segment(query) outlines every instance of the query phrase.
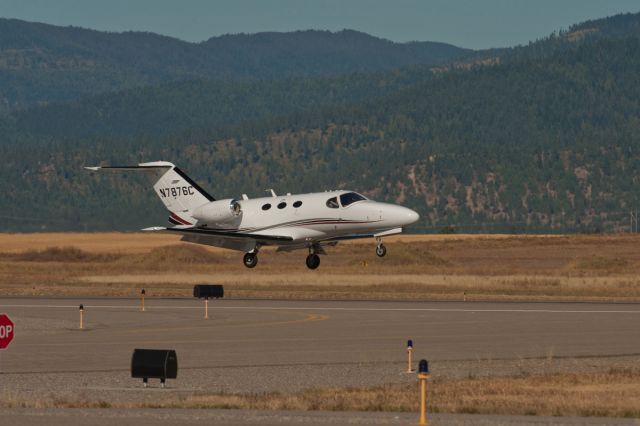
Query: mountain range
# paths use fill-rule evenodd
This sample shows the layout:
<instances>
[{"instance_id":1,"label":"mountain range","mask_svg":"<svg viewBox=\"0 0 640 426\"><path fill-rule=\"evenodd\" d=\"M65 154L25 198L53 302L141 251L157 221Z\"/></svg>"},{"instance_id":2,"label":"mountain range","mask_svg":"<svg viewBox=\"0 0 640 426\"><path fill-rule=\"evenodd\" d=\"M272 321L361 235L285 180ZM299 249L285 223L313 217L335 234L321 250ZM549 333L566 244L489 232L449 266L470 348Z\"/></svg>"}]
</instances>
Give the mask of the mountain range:
<instances>
[{"instance_id":1,"label":"mountain range","mask_svg":"<svg viewBox=\"0 0 640 426\"><path fill-rule=\"evenodd\" d=\"M116 34L0 19L0 94L4 102L0 122L0 154L4 160L0 181L5 201L0 221L5 231L52 230L131 230L164 223L167 216L146 183L136 176L99 177L86 173L81 166L93 164L125 164L163 159L177 163L217 197L260 196L264 187L286 192L349 188L383 201L398 202L420 211L422 219L413 229L418 232L596 232L624 230L639 200L636 187L640 170L640 14L627 14L581 23L525 45L477 52L440 43L394 43L354 31L245 34L218 37L196 44L147 33Z\"/></svg>"},{"instance_id":2,"label":"mountain range","mask_svg":"<svg viewBox=\"0 0 640 426\"><path fill-rule=\"evenodd\" d=\"M351 30L336 32L310 30L285 33L238 34L214 37L200 43L191 43L157 34L141 32L109 33L73 27L61 27L12 19L0 19L0 107L7 111L51 103L69 101L101 93L178 81L205 79L223 80L264 79L335 75L363 71L387 70L413 64L443 64L472 52L445 43L427 42L396 43Z\"/></svg>"}]
</instances>

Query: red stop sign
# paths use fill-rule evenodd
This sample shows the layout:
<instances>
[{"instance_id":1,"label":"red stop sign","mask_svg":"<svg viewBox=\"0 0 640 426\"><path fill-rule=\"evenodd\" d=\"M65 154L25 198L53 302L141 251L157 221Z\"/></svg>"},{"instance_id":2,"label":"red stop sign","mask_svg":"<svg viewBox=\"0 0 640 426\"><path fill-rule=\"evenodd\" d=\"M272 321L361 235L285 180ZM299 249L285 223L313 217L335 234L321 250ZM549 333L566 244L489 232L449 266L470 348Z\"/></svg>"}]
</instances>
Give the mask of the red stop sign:
<instances>
[{"instance_id":1,"label":"red stop sign","mask_svg":"<svg viewBox=\"0 0 640 426\"><path fill-rule=\"evenodd\" d=\"M3 314L0 314L0 349L5 349L9 345L12 340L14 336L14 325L7 315Z\"/></svg>"}]
</instances>

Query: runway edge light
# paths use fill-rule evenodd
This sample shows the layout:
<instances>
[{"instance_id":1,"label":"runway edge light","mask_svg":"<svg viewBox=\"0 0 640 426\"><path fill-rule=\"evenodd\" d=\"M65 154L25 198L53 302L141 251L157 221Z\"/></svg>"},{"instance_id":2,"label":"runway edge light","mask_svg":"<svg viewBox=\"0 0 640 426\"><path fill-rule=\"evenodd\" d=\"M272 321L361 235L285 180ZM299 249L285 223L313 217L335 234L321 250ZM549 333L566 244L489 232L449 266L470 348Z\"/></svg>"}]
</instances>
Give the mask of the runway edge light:
<instances>
[{"instance_id":1,"label":"runway edge light","mask_svg":"<svg viewBox=\"0 0 640 426\"><path fill-rule=\"evenodd\" d=\"M420 383L420 412L419 425L428 425L426 417L426 403L427 381L429 377L429 372L428 361L424 359L419 361L418 372L418 379Z\"/></svg>"},{"instance_id":2,"label":"runway edge light","mask_svg":"<svg viewBox=\"0 0 640 426\"><path fill-rule=\"evenodd\" d=\"M408 365L407 372L407 373L411 373L413 372L412 367L412 356L413 346L413 342L410 338L407 342Z\"/></svg>"},{"instance_id":3,"label":"runway edge light","mask_svg":"<svg viewBox=\"0 0 640 426\"><path fill-rule=\"evenodd\" d=\"M83 313L84 309L83 304L80 304L79 307L80 322L79 327L81 329L83 329Z\"/></svg>"},{"instance_id":4,"label":"runway edge light","mask_svg":"<svg viewBox=\"0 0 640 426\"><path fill-rule=\"evenodd\" d=\"M146 292L144 288L142 288L141 291L141 311L144 312L145 310L145 296Z\"/></svg>"}]
</instances>

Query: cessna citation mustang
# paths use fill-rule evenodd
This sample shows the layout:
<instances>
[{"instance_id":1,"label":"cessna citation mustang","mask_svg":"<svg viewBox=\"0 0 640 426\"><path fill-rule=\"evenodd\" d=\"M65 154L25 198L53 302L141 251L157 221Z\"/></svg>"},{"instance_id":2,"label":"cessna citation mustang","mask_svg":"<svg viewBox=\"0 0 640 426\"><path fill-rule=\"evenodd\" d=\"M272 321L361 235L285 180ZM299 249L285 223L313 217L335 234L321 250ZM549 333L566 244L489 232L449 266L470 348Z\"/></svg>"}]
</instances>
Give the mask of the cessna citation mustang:
<instances>
[{"instance_id":1,"label":"cessna citation mustang","mask_svg":"<svg viewBox=\"0 0 640 426\"><path fill-rule=\"evenodd\" d=\"M306 264L309 269L316 269L320 263L319 254L326 254L323 246L332 246L343 240L371 237L377 239L376 254L380 257L385 256L386 250L381 237L401 233L404 227L417 221L419 216L415 211L397 205L375 202L353 191L337 191L279 196L271 189L271 197L250 199L245 195L240 199L215 200L182 171L170 162L159 161L124 167L84 167L93 171L141 171L151 179L155 191L170 212L169 220L175 227L151 227L143 230L180 233L183 241L226 248L245 252L243 264L250 269L258 265L258 250L264 246L278 246L278 250L309 249Z\"/></svg>"}]
</instances>

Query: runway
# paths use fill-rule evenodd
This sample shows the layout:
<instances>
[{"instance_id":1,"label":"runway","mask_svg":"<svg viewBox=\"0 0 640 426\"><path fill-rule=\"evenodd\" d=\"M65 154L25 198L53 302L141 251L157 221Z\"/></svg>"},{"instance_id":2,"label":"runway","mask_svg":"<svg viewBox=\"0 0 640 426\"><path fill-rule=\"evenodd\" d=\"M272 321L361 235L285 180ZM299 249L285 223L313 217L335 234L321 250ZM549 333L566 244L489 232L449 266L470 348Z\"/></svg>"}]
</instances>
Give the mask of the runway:
<instances>
[{"instance_id":1,"label":"runway","mask_svg":"<svg viewBox=\"0 0 640 426\"><path fill-rule=\"evenodd\" d=\"M0 352L0 384L6 401L49 401L45 407L56 406L56 401L71 401L83 408L86 400L98 405L123 407L135 402L139 407L166 398L212 393L293 392L309 388L356 387L393 383L416 383L416 374L406 374L406 341L412 338L414 345L414 367L420 358L429 359L432 377L448 378L478 376L520 375L524 372L585 371L634 366L640 357L640 308L639 304L420 302L216 300L209 301L209 319L204 319L204 302L196 299L147 299L142 313L139 300L110 298L91 299L69 298L1 298L0 311L9 315L15 323L15 339L7 350ZM290 414L283 412L264 413L187 410L181 413L179 423L197 422L205 417L222 424L274 424L343 424L347 421L365 424L413 423L413 414L380 413ZM115 416L126 424L138 424L140 417L171 420L157 411L111 409L104 415L92 410L10 410L5 420L13 424L33 424L38 418L46 422L96 424ZM146 390L139 379L130 378L130 361L134 348L176 349L178 356L178 379L168 381L166 390L153 381ZM523 418L439 415L437 424L521 424ZM583 424L580 419L552 419L540 424ZM79 304L83 303L84 330L79 329ZM532 418L532 425L542 419Z\"/></svg>"},{"instance_id":2,"label":"runway","mask_svg":"<svg viewBox=\"0 0 640 426\"><path fill-rule=\"evenodd\" d=\"M128 299L64 299L0 298L0 311L9 314L16 324L16 336L10 348L2 354L1 369L4 373L49 373L127 370L133 349L137 347L177 349L181 369L378 363L403 362L407 339L413 339L415 358L428 358L430 362L462 360L635 355L640 353L637 331L640 327L640 304L550 303L472 303L333 302L212 300L209 304L209 319L205 321L203 301L187 299L146 299L145 312L141 312L138 300ZM78 330L80 302L84 305L84 330Z\"/></svg>"}]
</instances>

